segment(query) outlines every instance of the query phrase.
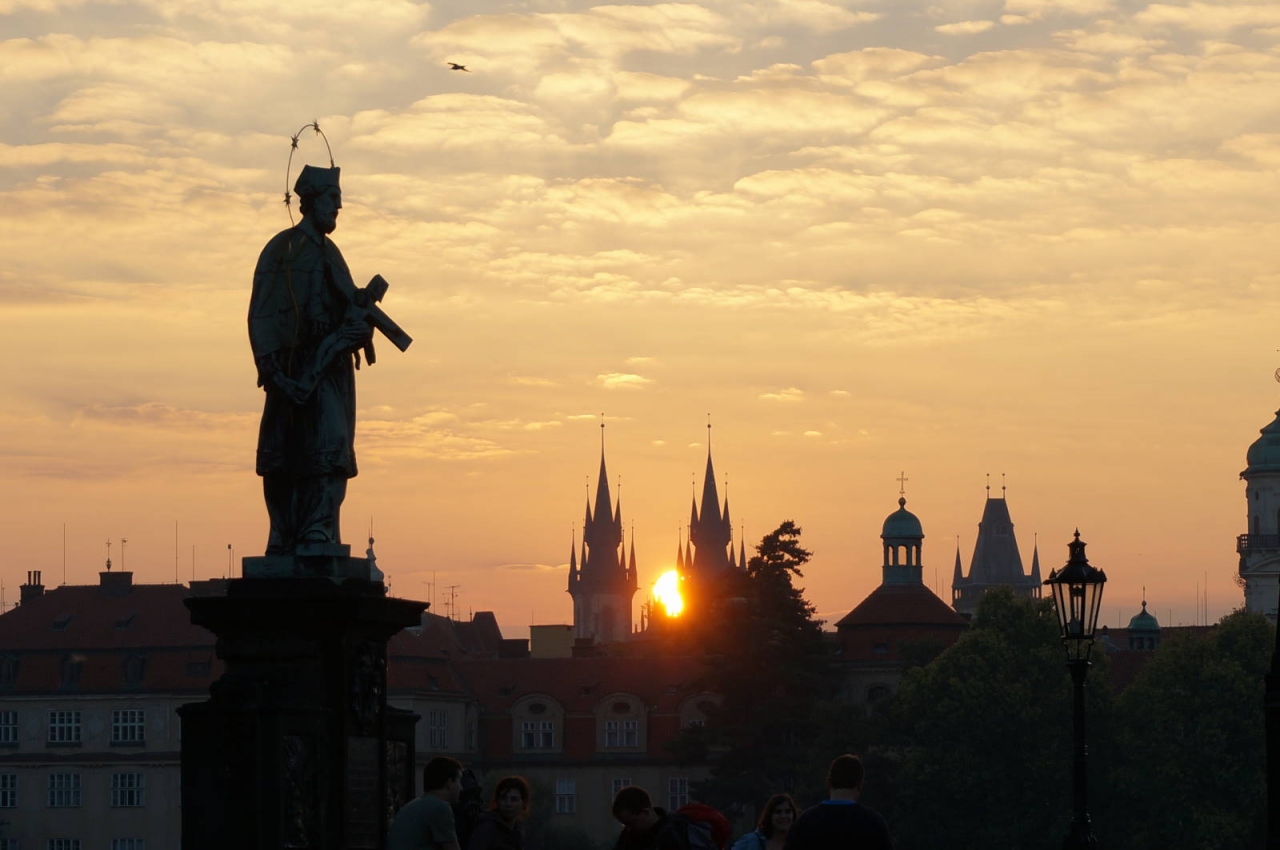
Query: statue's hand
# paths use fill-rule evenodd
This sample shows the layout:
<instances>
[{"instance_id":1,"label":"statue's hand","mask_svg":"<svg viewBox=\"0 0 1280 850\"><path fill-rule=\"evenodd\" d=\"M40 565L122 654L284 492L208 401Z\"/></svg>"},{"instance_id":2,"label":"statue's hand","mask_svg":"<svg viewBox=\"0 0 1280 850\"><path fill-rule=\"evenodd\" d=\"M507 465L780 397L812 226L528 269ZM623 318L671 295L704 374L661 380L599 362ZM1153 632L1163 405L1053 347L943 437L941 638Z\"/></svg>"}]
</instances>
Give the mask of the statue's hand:
<instances>
[{"instance_id":1,"label":"statue's hand","mask_svg":"<svg viewBox=\"0 0 1280 850\"><path fill-rule=\"evenodd\" d=\"M282 391L291 403L295 405L302 405L307 401L308 395L304 391L300 382L287 376L282 371L278 371L273 376L272 380L276 387Z\"/></svg>"},{"instance_id":2,"label":"statue's hand","mask_svg":"<svg viewBox=\"0 0 1280 850\"><path fill-rule=\"evenodd\" d=\"M358 316L351 316L337 329L337 335L341 346L344 350L353 351L361 348L373 338L373 328L365 319L362 310Z\"/></svg>"}]
</instances>

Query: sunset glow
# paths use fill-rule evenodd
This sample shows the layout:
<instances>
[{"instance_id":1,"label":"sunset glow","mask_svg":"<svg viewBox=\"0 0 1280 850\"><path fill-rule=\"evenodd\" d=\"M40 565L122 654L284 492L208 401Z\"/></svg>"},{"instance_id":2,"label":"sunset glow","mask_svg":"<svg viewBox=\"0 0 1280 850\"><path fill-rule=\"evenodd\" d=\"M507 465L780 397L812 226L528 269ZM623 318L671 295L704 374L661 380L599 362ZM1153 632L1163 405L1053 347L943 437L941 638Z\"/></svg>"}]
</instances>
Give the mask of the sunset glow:
<instances>
[{"instance_id":1,"label":"sunset glow","mask_svg":"<svg viewBox=\"0 0 1280 850\"><path fill-rule=\"evenodd\" d=\"M1244 453L1280 402L1272 376L1280 343L1280 4L1234 0L704 0L639 4L580 0L355 0L317 3L163 0L0 0L0 69L7 97L0 126L0 309L5 317L0 378L0 523L8 604L29 569L57 582L70 583L96 583L109 539L128 538L127 567L148 583L222 576L265 548L267 523L254 452L263 399L245 331L251 277L261 248L291 221L283 201L293 132L316 119L342 171L343 206L334 237L358 285L381 273L391 286L382 306L416 341L404 354L379 341L376 364L357 373L357 465L343 508L345 541L362 555L371 522L392 593L491 611L512 636L573 616L565 587L587 477L595 488L603 411L610 474L622 478L628 553L634 544L640 587L649 587L686 539L692 473L701 487L711 413L716 470L731 496L734 540L749 547L787 518L796 521L813 556L802 585L829 625L851 610L881 579L880 525L904 489L924 528L923 581L947 600L956 549L968 566L986 494L1006 495L1024 561L1060 567L1077 526L1110 579L1102 619L1113 626L1138 612L1144 584L1161 623L1195 622L1204 600L1214 618L1242 604L1235 539L1245 528ZM324 140L304 133L291 165L329 164Z\"/></svg>"},{"instance_id":2,"label":"sunset glow","mask_svg":"<svg viewBox=\"0 0 1280 850\"><path fill-rule=\"evenodd\" d=\"M680 576L676 570L669 570L659 577L653 588L653 596L662 606L668 616L673 617L679 616L682 612L684 607L684 601L679 589Z\"/></svg>"}]
</instances>

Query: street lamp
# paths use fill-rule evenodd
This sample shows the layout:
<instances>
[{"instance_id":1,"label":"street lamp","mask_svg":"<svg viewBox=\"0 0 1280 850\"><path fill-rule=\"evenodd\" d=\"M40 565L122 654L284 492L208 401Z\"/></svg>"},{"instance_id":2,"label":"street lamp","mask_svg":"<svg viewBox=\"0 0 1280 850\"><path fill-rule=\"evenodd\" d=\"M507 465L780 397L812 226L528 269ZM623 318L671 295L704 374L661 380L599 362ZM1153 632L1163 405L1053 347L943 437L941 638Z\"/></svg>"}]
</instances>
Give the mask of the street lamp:
<instances>
[{"instance_id":1,"label":"street lamp","mask_svg":"<svg viewBox=\"0 0 1280 850\"><path fill-rule=\"evenodd\" d=\"M1071 830L1064 843L1064 850L1091 850L1099 845L1091 830L1087 804L1087 749L1084 704L1084 689L1090 654L1095 636L1106 573L1089 564L1084 552L1086 544L1082 542L1077 528L1072 542L1068 544L1070 554L1068 562L1061 568L1053 571L1045 582L1052 590L1061 636L1074 686L1074 745L1073 820Z\"/></svg>"}]
</instances>

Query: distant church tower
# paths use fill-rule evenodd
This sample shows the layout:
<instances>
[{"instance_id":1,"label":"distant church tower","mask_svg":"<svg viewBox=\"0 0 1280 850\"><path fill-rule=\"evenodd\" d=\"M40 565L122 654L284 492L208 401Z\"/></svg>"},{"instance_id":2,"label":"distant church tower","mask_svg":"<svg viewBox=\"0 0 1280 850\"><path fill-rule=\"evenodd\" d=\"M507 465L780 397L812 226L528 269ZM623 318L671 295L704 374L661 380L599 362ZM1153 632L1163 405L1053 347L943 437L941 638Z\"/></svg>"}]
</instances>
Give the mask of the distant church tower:
<instances>
[{"instance_id":1,"label":"distant church tower","mask_svg":"<svg viewBox=\"0 0 1280 850\"><path fill-rule=\"evenodd\" d=\"M963 575L958 547L957 549L953 580L953 607L960 614L971 617L976 611L982 596L993 586L1010 586L1017 595L1029 598L1041 598L1042 588L1037 545L1030 574L1025 573L1014 533L1014 527L1003 492L1000 498L990 497L990 486L978 533L968 575Z\"/></svg>"},{"instance_id":2,"label":"distant church tower","mask_svg":"<svg viewBox=\"0 0 1280 850\"><path fill-rule=\"evenodd\" d=\"M1262 613L1274 623L1277 617L1277 598L1280 581L1280 410L1275 420L1261 429L1261 435L1247 450L1247 467L1239 475L1246 483L1248 532L1238 536L1239 574L1244 584L1245 608L1252 612Z\"/></svg>"},{"instance_id":3,"label":"distant church tower","mask_svg":"<svg viewBox=\"0 0 1280 850\"><path fill-rule=\"evenodd\" d=\"M692 503L689 525L689 543L683 562L678 565L682 575L695 580L712 579L732 569L744 568L745 564L738 564L734 557L732 527L727 493L721 510L712 459L710 441L710 425L708 425L708 448L701 504L695 499Z\"/></svg>"},{"instance_id":4,"label":"distant church tower","mask_svg":"<svg viewBox=\"0 0 1280 850\"><path fill-rule=\"evenodd\" d=\"M621 515L620 496L615 506L611 501L606 468L602 433L601 459L594 511L589 501L586 506L580 561L577 554L576 540L571 550L568 592L573 600L573 633L575 638L590 638L598 642L616 642L628 639L632 630L632 601L637 589L636 559L633 535L628 559L623 544L624 536Z\"/></svg>"}]
</instances>

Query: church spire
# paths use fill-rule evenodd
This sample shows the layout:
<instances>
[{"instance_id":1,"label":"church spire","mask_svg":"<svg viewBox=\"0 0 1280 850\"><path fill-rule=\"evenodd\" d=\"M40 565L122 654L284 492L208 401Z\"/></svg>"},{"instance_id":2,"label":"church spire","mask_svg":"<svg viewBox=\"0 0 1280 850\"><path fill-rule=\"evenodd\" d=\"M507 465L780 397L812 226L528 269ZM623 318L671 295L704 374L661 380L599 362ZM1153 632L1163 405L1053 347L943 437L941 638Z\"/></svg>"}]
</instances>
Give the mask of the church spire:
<instances>
[{"instance_id":1,"label":"church spire","mask_svg":"<svg viewBox=\"0 0 1280 850\"><path fill-rule=\"evenodd\" d=\"M679 573L684 574L686 567L684 556L684 549L683 534L678 531L678 540L676 566Z\"/></svg>"},{"instance_id":2,"label":"church spire","mask_svg":"<svg viewBox=\"0 0 1280 850\"><path fill-rule=\"evenodd\" d=\"M1041 574L1038 551L1038 533L1034 539L1033 557L1031 571L1031 580L1038 584L1041 583Z\"/></svg>"}]
</instances>

